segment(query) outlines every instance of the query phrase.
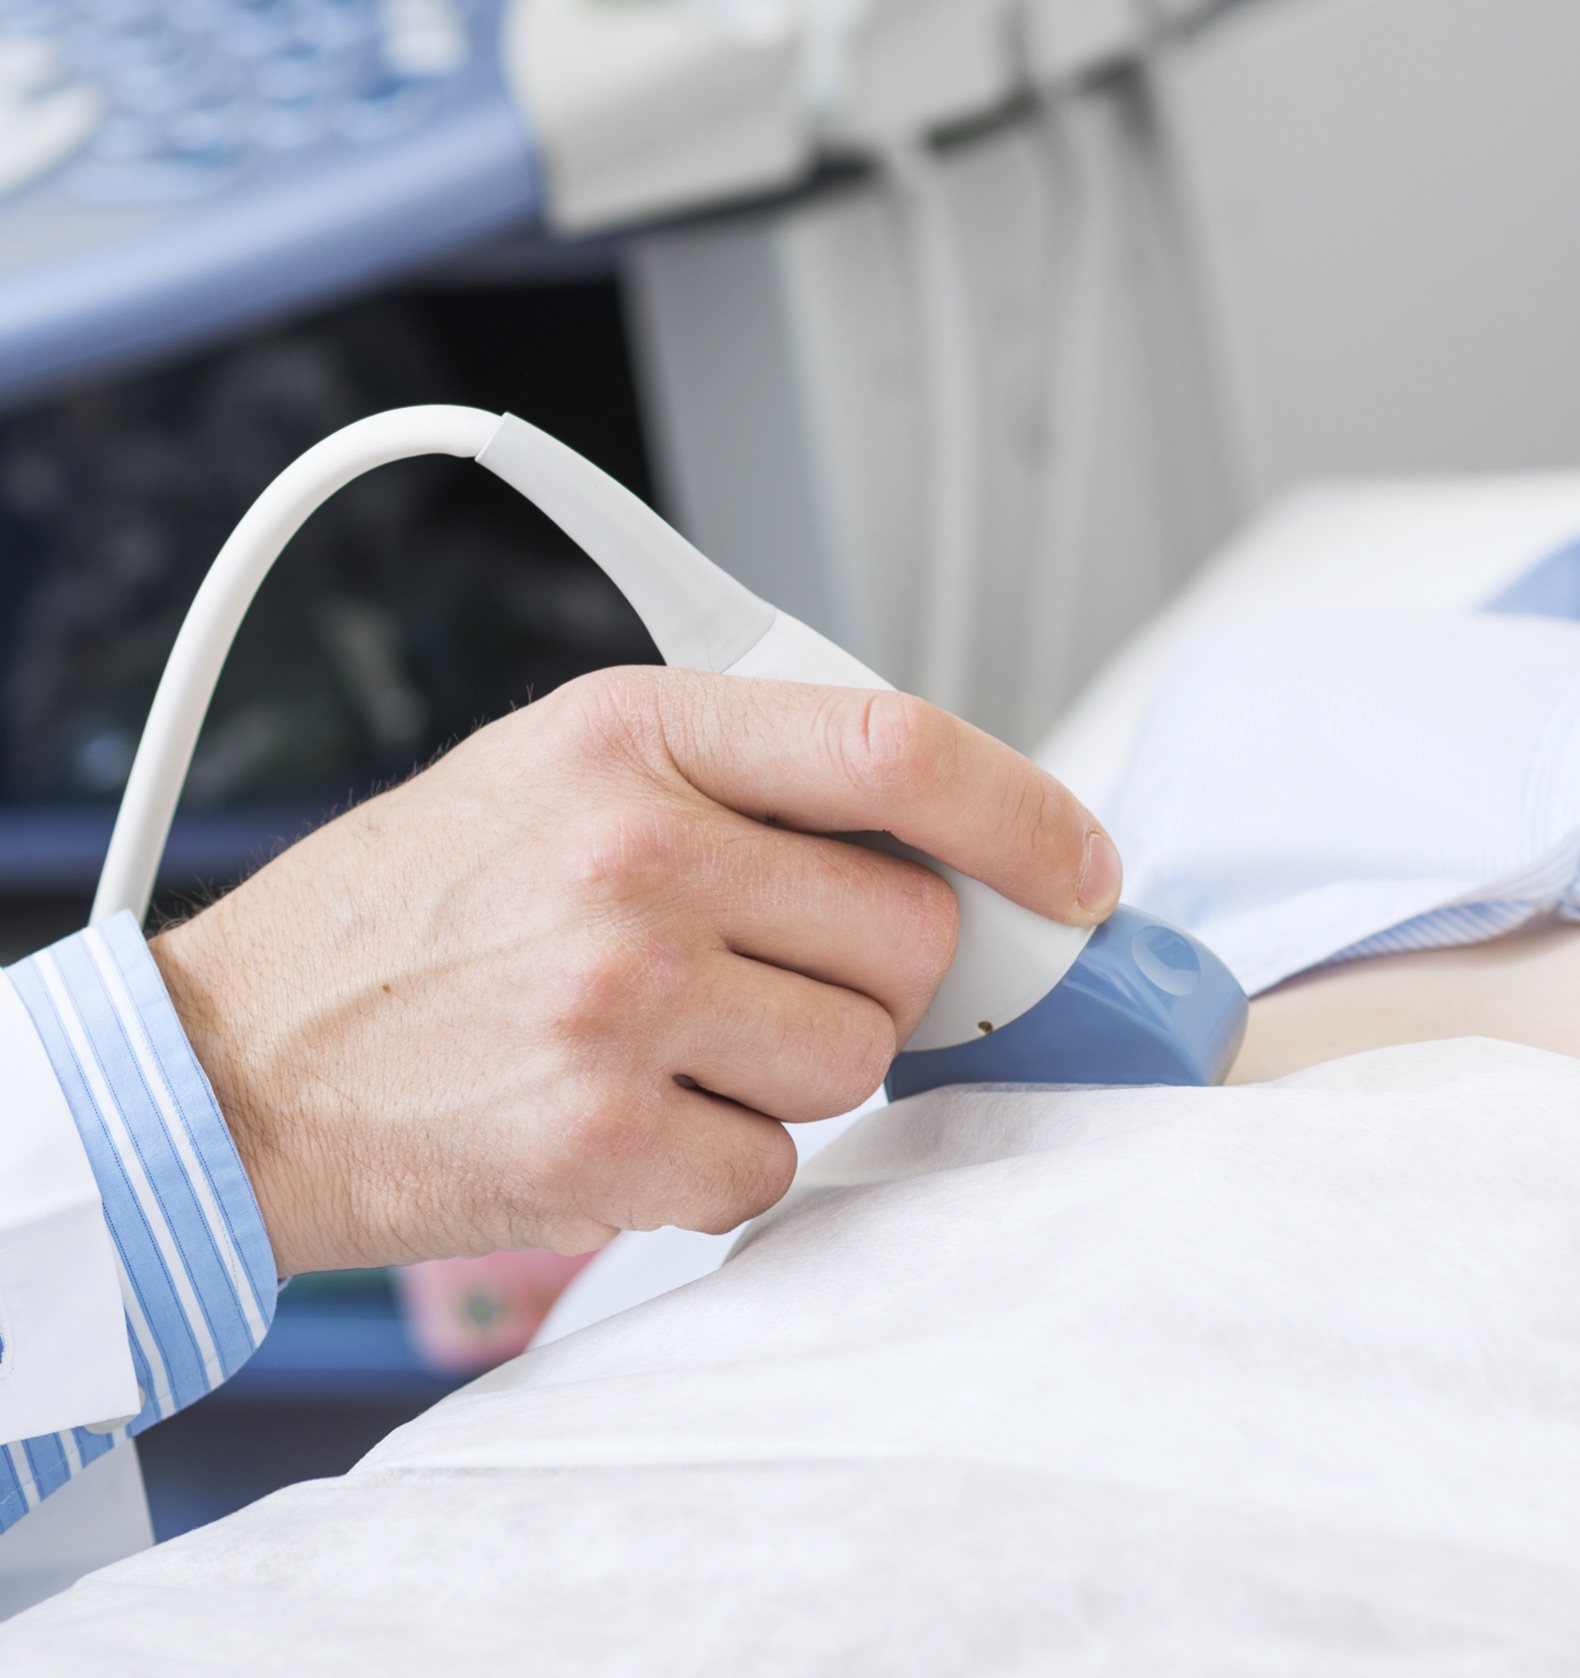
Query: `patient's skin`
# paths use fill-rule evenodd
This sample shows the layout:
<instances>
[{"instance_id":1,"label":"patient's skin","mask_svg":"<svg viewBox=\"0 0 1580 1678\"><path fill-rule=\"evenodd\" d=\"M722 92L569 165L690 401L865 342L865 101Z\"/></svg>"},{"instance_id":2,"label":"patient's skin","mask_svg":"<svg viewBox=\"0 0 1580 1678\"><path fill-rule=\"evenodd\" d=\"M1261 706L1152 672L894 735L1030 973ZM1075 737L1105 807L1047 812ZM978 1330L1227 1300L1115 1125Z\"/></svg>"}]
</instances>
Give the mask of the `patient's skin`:
<instances>
[{"instance_id":1,"label":"patient's skin","mask_svg":"<svg viewBox=\"0 0 1580 1678\"><path fill-rule=\"evenodd\" d=\"M1366 959L1298 976L1252 1001L1246 1039L1228 1081L1237 1084L1265 1081L1333 1059L1388 1046L1466 1036L1490 1037L1580 1057L1580 923L1544 920L1489 943Z\"/></svg>"}]
</instances>

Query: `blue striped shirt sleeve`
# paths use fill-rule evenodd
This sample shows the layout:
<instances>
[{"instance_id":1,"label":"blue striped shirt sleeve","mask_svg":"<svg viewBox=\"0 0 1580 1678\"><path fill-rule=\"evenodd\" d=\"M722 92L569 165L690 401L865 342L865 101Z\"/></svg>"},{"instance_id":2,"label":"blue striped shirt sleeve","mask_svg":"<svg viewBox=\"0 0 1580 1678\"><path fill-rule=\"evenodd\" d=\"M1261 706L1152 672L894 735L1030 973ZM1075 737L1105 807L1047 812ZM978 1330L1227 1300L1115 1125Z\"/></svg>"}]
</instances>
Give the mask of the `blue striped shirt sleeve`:
<instances>
[{"instance_id":1,"label":"blue striped shirt sleeve","mask_svg":"<svg viewBox=\"0 0 1580 1678\"><path fill-rule=\"evenodd\" d=\"M95 1174L117 1260L128 1338L143 1405L136 1415L0 1446L0 1531L13 1524L85 1464L211 1391L241 1366L261 1342L272 1320L277 1289L273 1258L256 1199L206 1078L186 1038L134 917L128 913L71 937L7 970L46 1048Z\"/></svg>"}]
</instances>

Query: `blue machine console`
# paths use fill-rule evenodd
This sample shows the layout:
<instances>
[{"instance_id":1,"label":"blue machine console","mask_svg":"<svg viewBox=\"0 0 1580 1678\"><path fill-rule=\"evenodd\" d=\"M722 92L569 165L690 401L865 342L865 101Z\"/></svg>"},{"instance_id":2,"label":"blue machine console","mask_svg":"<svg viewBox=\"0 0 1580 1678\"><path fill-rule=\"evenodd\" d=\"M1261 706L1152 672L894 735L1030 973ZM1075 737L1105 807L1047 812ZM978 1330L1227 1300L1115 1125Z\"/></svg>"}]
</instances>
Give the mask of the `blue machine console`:
<instances>
[{"instance_id":1,"label":"blue machine console","mask_svg":"<svg viewBox=\"0 0 1580 1678\"><path fill-rule=\"evenodd\" d=\"M531 141L499 67L500 0L0 0L0 404L10 405L54 385L215 338L248 322L340 294L532 218L541 197Z\"/></svg>"}]
</instances>

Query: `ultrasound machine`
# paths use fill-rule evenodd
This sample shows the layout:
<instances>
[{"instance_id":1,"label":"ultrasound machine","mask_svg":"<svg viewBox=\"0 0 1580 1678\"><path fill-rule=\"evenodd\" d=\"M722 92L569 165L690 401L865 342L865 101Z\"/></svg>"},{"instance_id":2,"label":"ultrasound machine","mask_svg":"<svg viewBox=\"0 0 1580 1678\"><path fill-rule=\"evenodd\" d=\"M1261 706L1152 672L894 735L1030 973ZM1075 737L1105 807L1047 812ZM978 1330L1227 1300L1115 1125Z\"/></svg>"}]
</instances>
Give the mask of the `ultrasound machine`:
<instances>
[{"instance_id":1,"label":"ultrasound machine","mask_svg":"<svg viewBox=\"0 0 1580 1678\"><path fill-rule=\"evenodd\" d=\"M216 336L259 317L337 294L533 214L540 191L532 144L499 69L497 0L0 0L0 401L13 400L70 378Z\"/></svg>"}]
</instances>

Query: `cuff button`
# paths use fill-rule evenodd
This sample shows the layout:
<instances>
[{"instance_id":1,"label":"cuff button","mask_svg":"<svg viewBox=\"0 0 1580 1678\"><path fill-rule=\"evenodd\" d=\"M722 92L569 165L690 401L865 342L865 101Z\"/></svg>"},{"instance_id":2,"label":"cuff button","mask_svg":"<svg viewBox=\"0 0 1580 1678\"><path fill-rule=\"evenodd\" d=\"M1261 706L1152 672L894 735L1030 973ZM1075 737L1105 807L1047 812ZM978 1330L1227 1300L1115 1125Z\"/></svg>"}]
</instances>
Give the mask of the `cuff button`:
<instances>
[{"instance_id":1,"label":"cuff button","mask_svg":"<svg viewBox=\"0 0 1580 1678\"><path fill-rule=\"evenodd\" d=\"M83 1431L97 1435L105 1435L113 1433L125 1427L137 1419L146 1403L146 1394L140 1385L137 1390L138 1409L131 1414L121 1417L84 1425Z\"/></svg>"}]
</instances>

